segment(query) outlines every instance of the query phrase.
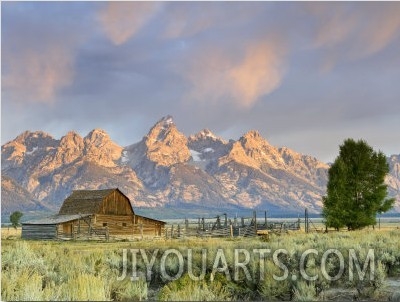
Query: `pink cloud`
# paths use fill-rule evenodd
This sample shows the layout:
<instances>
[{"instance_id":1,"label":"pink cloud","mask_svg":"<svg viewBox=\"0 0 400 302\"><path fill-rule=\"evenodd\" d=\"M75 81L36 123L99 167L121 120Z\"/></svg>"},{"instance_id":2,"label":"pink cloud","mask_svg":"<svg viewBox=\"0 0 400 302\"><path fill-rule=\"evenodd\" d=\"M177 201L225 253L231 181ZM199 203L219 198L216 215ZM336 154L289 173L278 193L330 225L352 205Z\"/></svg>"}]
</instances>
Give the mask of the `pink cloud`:
<instances>
[{"instance_id":1,"label":"pink cloud","mask_svg":"<svg viewBox=\"0 0 400 302\"><path fill-rule=\"evenodd\" d=\"M345 3L307 3L306 6L308 12L315 21L316 30L313 39L313 47L325 49L326 54L323 64L323 69L326 71L331 69L339 62L344 61L361 59L375 54L385 49L396 39L400 37L400 4L397 2L369 2L360 4L356 3L352 5Z\"/></svg>"},{"instance_id":2,"label":"pink cloud","mask_svg":"<svg viewBox=\"0 0 400 302\"><path fill-rule=\"evenodd\" d=\"M241 106L250 107L257 101L260 96L269 94L277 88L279 87L283 76L283 60L281 50L276 47L276 45L264 43L259 45L253 45L249 47L244 58L240 63L230 70L229 74L237 97Z\"/></svg>"},{"instance_id":3,"label":"pink cloud","mask_svg":"<svg viewBox=\"0 0 400 302\"><path fill-rule=\"evenodd\" d=\"M361 49L363 55L369 55L374 54L384 49L392 43L396 39L400 37L400 2L395 2L391 3L386 3L381 7L373 3L367 6L368 12L371 16L368 21L364 30L360 33L360 37L358 41L362 46Z\"/></svg>"},{"instance_id":4,"label":"pink cloud","mask_svg":"<svg viewBox=\"0 0 400 302\"><path fill-rule=\"evenodd\" d=\"M264 16L262 6L258 3L253 3L233 2L229 3L229 14L227 11L226 4L215 2L177 2L175 3L170 3L165 11L167 18L163 35L166 38L187 38L195 35L201 32L211 29L215 30L221 28L231 28L239 25L240 24L246 24L257 18Z\"/></svg>"},{"instance_id":5,"label":"pink cloud","mask_svg":"<svg viewBox=\"0 0 400 302\"><path fill-rule=\"evenodd\" d=\"M108 38L116 45L120 45L125 43L141 29L151 18L157 11L161 3L152 1L144 2L134 1L136 2L109 2L99 14L99 19Z\"/></svg>"},{"instance_id":6,"label":"pink cloud","mask_svg":"<svg viewBox=\"0 0 400 302\"><path fill-rule=\"evenodd\" d=\"M61 47L53 45L41 50L25 50L16 54L8 53L7 58L7 67L3 79L3 84L5 88L13 91L13 100L21 102L36 102L49 103L53 102L58 90L71 84L73 76L73 58L72 53Z\"/></svg>"},{"instance_id":7,"label":"pink cloud","mask_svg":"<svg viewBox=\"0 0 400 302\"><path fill-rule=\"evenodd\" d=\"M277 43L268 43L263 41L250 44L244 51L243 57L237 58L233 57L221 49L214 49L210 48L201 52L194 57L191 57L190 62L184 70L180 70L181 74L190 82L191 86L190 92L184 97L190 100L195 101L213 103L219 103L221 102L233 105L240 108L251 108L258 101L261 96L269 94L280 86L284 73L284 58L285 50Z\"/></svg>"}]
</instances>

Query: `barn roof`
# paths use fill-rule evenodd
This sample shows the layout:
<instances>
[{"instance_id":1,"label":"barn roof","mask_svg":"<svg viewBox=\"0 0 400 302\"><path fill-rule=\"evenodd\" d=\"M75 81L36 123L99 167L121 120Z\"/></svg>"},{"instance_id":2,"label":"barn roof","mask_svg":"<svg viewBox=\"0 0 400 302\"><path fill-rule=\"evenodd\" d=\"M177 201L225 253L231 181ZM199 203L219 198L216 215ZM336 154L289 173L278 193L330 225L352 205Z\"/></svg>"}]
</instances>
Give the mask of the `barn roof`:
<instances>
[{"instance_id":1,"label":"barn roof","mask_svg":"<svg viewBox=\"0 0 400 302\"><path fill-rule=\"evenodd\" d=\"M72 215L55 215L44 218L28 221L22 223L22 224L27 225L44 225L57 224L61 223L75 220L89 216L89 214L83 215L78 214L74 214Z\"/></svg>"},{"instance_id":2,"label":"barn roof","mask_svg":"<svg viewBox=\"0 0 400 302\"><path fill-rule=\"evenodd\" d=\"M80 214L78 213L87 214L94 214L98 212L103 201L108 195L117 190L117 191L125 196L118 188L112 188L114 189L92 190L74 190L72 194L64 201L60 209L59 213L60 215L71 214Z\"/></svg>"}]
</instances>

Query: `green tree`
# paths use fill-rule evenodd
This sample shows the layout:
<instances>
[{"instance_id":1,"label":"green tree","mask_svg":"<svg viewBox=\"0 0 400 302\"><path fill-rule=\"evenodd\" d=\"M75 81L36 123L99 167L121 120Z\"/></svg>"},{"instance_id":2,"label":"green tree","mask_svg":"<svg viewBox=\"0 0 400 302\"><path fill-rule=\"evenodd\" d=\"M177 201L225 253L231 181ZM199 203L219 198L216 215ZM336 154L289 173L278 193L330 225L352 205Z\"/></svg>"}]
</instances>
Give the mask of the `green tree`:
<instances>
[{"instance_id":1,"label":"green tree","mask_svg":"<svg viewBox=\"0 0 400 302\"><path fill-rule=\"evenodd\" d=\"M323 197L323 216L327 227L333 227L337 229L345 226L350 230L358 229L370 225L376 224L376 214L386 212L393 206L394 199L387 199L387 187L384 182L386 176L389 171L389 167L385 155L381 152L376 152L363 140L356 141L352 139L347 139L340 147L339 155L335 160L328 172L327 195Z\"/></svg>"},{"instance_id":2,"label":"green tree","mask_svg":"<svg viewBox=\"0 0 400 302\"><path fill-rule=\"evenodd\" d=\"M10 216L10 221L13 227L16 228L20 225L20 220L23 215L21 212L17 211L13 212Z\"/></svg>"}]
</instances>

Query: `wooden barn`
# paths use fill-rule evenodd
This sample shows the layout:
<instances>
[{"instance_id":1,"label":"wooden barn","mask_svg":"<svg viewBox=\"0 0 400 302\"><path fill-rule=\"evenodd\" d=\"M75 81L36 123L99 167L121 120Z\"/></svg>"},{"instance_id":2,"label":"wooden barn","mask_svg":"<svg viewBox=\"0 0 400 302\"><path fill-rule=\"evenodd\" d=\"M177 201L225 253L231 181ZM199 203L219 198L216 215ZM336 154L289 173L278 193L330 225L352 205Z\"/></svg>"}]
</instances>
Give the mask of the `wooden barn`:
<instances>
[{"instance_id":1,"label":"wooden barn","mask_svg":"<svg viewBox=\"0 0 400 302\"><path fill-rule=\"evenodd\" d=\"M87 238L99 238L120 237L124 238L145 237L156 237L161 235L165 225L165 222L135 214L133 209L129 200L117 187L116 189L96 190L75 190L63 203L58 214L42 219L26 222L22 224L22 238L27 239L47 239L68 238L72 239Z\"/></svg>"}]
</instances>

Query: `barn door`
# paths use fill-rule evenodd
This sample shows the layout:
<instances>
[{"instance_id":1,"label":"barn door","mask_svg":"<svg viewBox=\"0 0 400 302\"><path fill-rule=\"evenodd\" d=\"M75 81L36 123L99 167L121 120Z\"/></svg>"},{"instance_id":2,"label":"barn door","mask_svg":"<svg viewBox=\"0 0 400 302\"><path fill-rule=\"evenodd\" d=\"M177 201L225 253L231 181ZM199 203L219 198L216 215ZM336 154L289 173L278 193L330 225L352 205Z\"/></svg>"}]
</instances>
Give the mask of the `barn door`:
<instances>
[{"instance_id":1,"label":"barn door","mask_svg":"<svg viewBox=\"0 0 400 302\"><path fill-rule=\"evenodd\" d=\"M66 223L64 224L63 225L63 233L66 234L71 235L72 233L72 223Z\"/></svg>"}]
</instances>

